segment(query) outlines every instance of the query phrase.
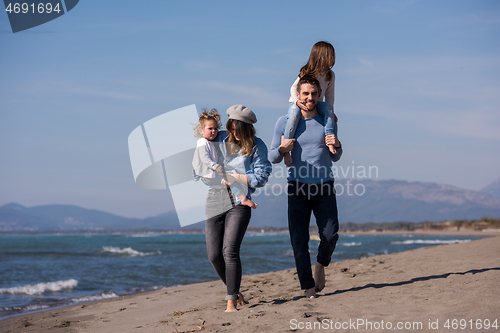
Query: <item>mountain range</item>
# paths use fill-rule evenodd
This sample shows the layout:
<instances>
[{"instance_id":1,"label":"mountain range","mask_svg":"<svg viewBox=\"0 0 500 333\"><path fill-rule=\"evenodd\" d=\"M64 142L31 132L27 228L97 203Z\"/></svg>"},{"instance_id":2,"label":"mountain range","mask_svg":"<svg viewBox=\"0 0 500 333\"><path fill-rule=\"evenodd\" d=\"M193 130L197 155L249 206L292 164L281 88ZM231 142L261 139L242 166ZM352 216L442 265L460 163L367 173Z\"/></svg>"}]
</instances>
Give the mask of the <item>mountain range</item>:
<instances>
[{"instance_id":1,"label":"mountain range","mask_svg":"<svg viewBox=\"0 0 500 333\"><path fill-rule=\"evenodd\" d=\"M448 185L425 182L394 180L373 180L369 179L355 180L339 179L336 183L339 218L340 222L390 222L403 221L407 222L440 221L462 219L478 219L484 216L500 218L500 197L494 196L500 188L500 179L481 191L467 190ZM27 231L46 230L59 231L82 230L94 231L105 230L171 230L180 229L180 224L174 211L142 219L124 217L104 212L71 205L48 205L28 207L13 203L0 207L0 231ZM253 196L253 200L259 204L258 208L252 211L251 227L287 227L287 197L284 188L277 189L275 184L272 192L279 195L266 195L266 191L261 191L260 195ZM203 223L197 223L182 229L203 229Z\"/></svg>"},{"instance_id":2,"label":"mountain range","mask_svg":"<svg viewBox=\"0 0 500 333\"><path fill-rule=\"evenodd\" d=\"M500 198L500 178L498 179L492 183L481 189L480 192L481 192Z\"/></svg>"},{"instance_id":3,"label":"mountain range","mask_svg":"<svg viewBox=\"0 0 500 333\"><path fill-rule=\"evenodd\" d=\"M340 179L336 180L337 194L337 203L340 222L352 222L356 223L373 222L397 222L401 221L410 222L439 221L462 219L479 219L484 216L491 217L500 217L500 198L481 192L454 187L449 185L425 182L394 180L373 180L369 179L355 180ZM282 196L270 196L260 200L259 195L253 199L260 205L253 213L251 223L256 226L266 226L271 220L274 227L283 227L287 226L286 215L286 195ZM260 201L265 205L262 211ZM273 209L264 209L268 207L273 207ZM284 207L277 210L275 207Z\"/></svg>"}]
</instances>

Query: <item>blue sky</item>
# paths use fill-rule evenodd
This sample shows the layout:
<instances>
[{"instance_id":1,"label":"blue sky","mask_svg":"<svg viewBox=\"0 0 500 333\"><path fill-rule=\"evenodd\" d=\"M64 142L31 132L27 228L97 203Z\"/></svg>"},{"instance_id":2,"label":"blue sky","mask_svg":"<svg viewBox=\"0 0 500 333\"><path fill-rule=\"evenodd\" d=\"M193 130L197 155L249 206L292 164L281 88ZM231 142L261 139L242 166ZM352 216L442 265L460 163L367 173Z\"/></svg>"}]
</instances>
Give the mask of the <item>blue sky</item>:
<instances>
[{"instance_id":1,"label":"blue sky","mask_svg":"<svg viewBox=\"0 0 500 333\"><path fill-rule=\"evenodd\" d=\"M275 122L287 110L290 86L308 57L312 45L319 40L327 40L337 48L335 109L339 119L339 133L345 152L338 166L379 167L378 179L398 179L444 183L477 191L500 177L500 3L495 1L319 1L314 3L257 1L248 2L94 1L82 1L70 12L51 22L16 34L11 32L6 12L0 15L0 205L15 202L28 206L47 204L73 204L132 217L152 216L172 209L168 191L144 190L134 184L126 141L131 131L144 122L165 112L189 105L218 108L223 113L232 104L244 104L256 112L258 134L269 146Z\"/></svg>"}]
</instances>

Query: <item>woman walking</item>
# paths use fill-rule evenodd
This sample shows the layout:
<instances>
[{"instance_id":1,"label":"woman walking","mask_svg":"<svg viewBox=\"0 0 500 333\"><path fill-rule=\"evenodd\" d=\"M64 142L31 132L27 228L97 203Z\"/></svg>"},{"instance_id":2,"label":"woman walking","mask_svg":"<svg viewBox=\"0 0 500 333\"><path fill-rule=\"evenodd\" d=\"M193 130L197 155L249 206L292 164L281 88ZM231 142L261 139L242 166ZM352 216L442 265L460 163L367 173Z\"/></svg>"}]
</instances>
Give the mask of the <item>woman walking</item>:
<instances>
[{"instance_id":1,"label":"woman walking","mask_svg":"<svg viewBox=\"0 0 500 333\"><path fill-rule=\"evenodd\" d=\"M242 204L240 199L232 193L230 186L236 183L246 189L246 195L249 200L255 188L264 186L267 182L272 168L267 156L267 147L261 139L255 136L255 130L253 124L257 122L255 114L248 108L242 105L235 105L226 110L229 119L226 125L227 133L222 130L219 134L223 140L220 146L223 159L224 176L221 181L210 186L207 198L205 213L206 219L205 232L208 258L219 276L227 288L227 305L226 312L237 311L237 304L243 305L245 301L239 290L241 282L242 270L239 252L242 241L251 217L251 207Z\"/></svg>"}]
</instances>

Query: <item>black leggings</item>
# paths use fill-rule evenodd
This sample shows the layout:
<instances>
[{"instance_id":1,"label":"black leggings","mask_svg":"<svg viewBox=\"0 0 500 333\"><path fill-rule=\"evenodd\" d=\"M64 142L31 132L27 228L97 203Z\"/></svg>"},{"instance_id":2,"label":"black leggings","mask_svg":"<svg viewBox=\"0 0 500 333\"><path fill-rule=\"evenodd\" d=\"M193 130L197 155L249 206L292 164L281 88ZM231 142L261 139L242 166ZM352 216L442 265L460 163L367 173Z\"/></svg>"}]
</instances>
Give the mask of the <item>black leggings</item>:
<instances>
[{"instance_id":1,"label":"black leggings","mask_svg":"<svg viewBox=\"0 0 500 333\"><path fill-rule=\"evenodd\" d=\"M210 189L207 197L206 210L206 221L205 226L207 253L209 259L220 278L226 284L227 290L226 300L237 300L241 283L242 271L241 263L239 253L241 244L251 217L251 208L243 205L238 205L232 206L234 198L229 196L227 189ZM233 207L225 211L214 216L213 211L221 211L221 207Z\"/></svg>"}]
</instances>

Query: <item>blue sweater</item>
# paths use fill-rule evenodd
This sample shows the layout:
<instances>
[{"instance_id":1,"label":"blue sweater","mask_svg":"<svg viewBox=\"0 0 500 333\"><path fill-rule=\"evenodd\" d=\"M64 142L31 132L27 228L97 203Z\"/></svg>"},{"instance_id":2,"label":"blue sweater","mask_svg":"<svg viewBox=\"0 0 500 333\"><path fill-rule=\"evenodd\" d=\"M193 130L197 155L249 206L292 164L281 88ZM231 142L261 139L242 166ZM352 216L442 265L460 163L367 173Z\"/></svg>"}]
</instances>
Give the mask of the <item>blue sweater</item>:
<instances>
[{"instance_id":1,"label":"blue sweater","mask_svg":"<svg viewBox=\"0 0 500 333\"><path fill-rule=\"evenodd\" d=\"M288 180L306 183L319 183L323 181L335 180L331 167L333 162L338 161L342 154L342 148L337 149L337 154L331 154L325 143L324 125L323 116L319 114L315 117L300 120L295 133L295 137L296 141L292 150L291 155L293 162L288 168ZM269 154L269 158L272 163L280 163L284 155L280 153L278 149L281 143L281 137L284 133L287 116L282 116L278 120L275 126L274 134ZM337 127L335 122L334 132L337 133Z\"/></svg>"}]
</instances>

